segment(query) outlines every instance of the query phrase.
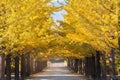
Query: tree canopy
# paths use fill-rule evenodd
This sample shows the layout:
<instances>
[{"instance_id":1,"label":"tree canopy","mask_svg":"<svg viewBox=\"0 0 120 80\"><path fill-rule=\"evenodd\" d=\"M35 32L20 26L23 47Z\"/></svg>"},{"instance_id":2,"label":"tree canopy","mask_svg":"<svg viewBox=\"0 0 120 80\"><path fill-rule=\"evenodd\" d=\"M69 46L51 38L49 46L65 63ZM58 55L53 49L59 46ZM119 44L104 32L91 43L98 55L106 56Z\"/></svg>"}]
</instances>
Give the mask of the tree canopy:
<instances>
[{"instance_id":1,"label":"tree canopy","mask_svg":"<svg viewBox=\"0 0 120 80\"><path fill-rule=\"evenodd\" d=\"M95 0L97 1L91 0L65 0L66 2L67 3L62 6L58 7L56 7L49 2L52 0L1 0L0 5L0 53L10 54L10 53L14 55L14 56L18 54L24 54L29 52L38 55L38 57L45 58L50 58L55 56L74 57L79 57L88 56L95 53L96 50L101 51L105 51L103 52L109 53L111 48L115 48L117 50L119 46L118 43L118 39L120 36L120 28L118 25L118 16L119 8L117 5L118 1L116 0ZM52 14L57 11L61 11L59 10L63 9L66 11L66 15L64 15L64 21L59 21L60 25L56 25L51 15Z\"/></svg>"}]
</instances>

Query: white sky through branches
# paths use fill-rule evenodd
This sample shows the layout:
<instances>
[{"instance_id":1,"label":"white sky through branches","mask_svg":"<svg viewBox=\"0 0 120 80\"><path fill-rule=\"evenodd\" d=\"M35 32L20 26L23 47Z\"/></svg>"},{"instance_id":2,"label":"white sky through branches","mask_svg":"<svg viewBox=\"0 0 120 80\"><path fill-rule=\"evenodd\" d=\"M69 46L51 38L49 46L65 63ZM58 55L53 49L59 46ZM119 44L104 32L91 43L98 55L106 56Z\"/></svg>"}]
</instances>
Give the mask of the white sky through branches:
<instances>
[{"instance_id":1,"label":"white sky through branches","mask_svg":"<svg viewBox=\"0 0 120 80\"><path fill-rule=\"evenodd\" d=\"M60 10L62 11L55 12L51 15L56 23L58 22L56 21L64 21L63 15L67 14L66 13L66 11L64 10ZM66 4L64 0L53 0L51 1L55 7L59 7Z\"/></svg>"}]
</instances>

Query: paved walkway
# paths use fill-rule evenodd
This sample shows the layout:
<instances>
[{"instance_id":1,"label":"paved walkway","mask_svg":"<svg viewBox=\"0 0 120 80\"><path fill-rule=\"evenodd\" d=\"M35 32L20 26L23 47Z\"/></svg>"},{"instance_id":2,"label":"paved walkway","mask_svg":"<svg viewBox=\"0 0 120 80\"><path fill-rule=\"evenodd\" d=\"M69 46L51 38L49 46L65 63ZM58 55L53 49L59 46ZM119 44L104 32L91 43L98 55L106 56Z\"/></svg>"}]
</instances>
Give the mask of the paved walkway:
<instances>
[{"instance_id":1,"label":"paved walkway","mask_svg":"<svg viewBox=\"0 0 120 80\"><path fill-rule=\"evenodd\" d=\"M69 71L66 66L65 63L51 63L48 68L44 70L44 71L33 75L32 74L30 79L25 79L28 80L87 80L85 79L84 78L84 77L77 74L75 74Z\"/></svg>"}]
</instances>

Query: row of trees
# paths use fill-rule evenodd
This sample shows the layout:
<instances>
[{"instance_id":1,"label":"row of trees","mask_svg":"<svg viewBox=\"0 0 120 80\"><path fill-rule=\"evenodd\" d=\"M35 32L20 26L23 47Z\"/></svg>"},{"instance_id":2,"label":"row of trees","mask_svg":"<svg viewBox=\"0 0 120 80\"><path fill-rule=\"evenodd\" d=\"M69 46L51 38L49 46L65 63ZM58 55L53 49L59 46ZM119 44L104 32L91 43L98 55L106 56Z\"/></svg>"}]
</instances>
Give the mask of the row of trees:
<instances>
[{"instance_id":1,"label":"row of trees","mask_svg":"<svg viewBox=\"0 0 120 80\"><path fill-rule=\"evenodd\" d=\"M107 76L101 71L100 60L100 54L101 53L97 52L97 55L92 55L91 57L87 57L79 59L75 59L75 58L72 59L68 58L68 67L72 70L77 73L79 73L86 76L86 77L91 78L94 80L108 80L103 76ZM102 73L102 78L101 76Z\"/></svg>"},{"instance_id":2,"label":"row of trees","mask_svg":"<svg viewBox=\"0 0 120 80\"><path fill-rule=\"evenodd\" d=\"M50 55L47 56L49 47L48 44L52 41L54 40L54 34L52 34L51 27L52 25L56 25L55 24L51 16L52 13L59 9L55 8L52 4L49 4L51 0L6 0L1 0L0 3L0 80L4 80L5 74L6 76L6 80L11 80L11 73L15 73L15 79L18 80L19 80L19 76L21 73L21 78L24 78L32 74L40 71L47 66L46 61Z\"/></svg>"},{"instance_id":3,"label":"row of trees","mask_svg":"<svg viewBox=\"0 0 120 80\"><path fill-rule=\"evenodd\" d=\"M101 65L102 69L98 69L97 67L97 70L101 70L103 77L102 75L102 80L106 80L106 74L108 67L110 68L109 71L109 73L112 79L116 78L116 73L119 73L120 62L120 39L119 41L120 35L120 28L119 24L120 18L119 20L120 8L120 1L118 0L95 0L97 1L89 0L66 0L66 5L61 7L68 13L64 16L65 20L63 21L59 21L61 25L60 26L58 29L59 29L59 33L58 33L61 37L58 39L62 40L60 45L63 46L64 50L70 55L64 55L74 58L79 58L77 59L84 58L86 62L86 57L91 57L96 55L96 51L100 52L101 56L101 63L98 64ZM93 64L95 64L95 61L92 61L92 63L88 60L87 65L85 62L85 66L86 65L92 66L88 64L90 63ZM90 72L87 70L88 72L85 72L85 74L89 74L92 75L92 72ZM76 66L70 67L74 70L76 70ZM95 68L94 67L96 66L93 65L94 70L92 68L90 71L93 71L94 73ZM77 63L73 61L74 66ZM117 67L117 72L115 70ZM89 69L89 67L86 68ZM99 77L98 80L100 79ZM106 63L107 61L107 65Z\"/></svg>"},{"instance_id":4,"label":"row of trees","mask_svg":"<svg viewBox=\"0 0 120 80\"><path fill-rule=\"evenodd\" d=\"M119 78L117 75L119 74L114 72L117 72L117 66L116 69L110 68L112 67L110 62L108 62L110 63L106 62L106 60L107 59L108 61L109 57L108 59L106 57L107 56L103 54L98 51L97 50L96 55L88 56L90 57L80 58L68 58L68 68L71 68L69 69L75 72L86 76L86 78L94 80L112 80L110 79L114 80L118 80ZM106 59L105 59L103 58L106 58Z\"/></svg>"},{"instance_id":5,"label":"row of trees","mask_svg":"<svg viewBox=\"0 0 120 80\"><path fill-rule=\"evenodd\" d=\"M86 57L92 57L96 55L96 51L98 51L102 54L101 58L104 64L101 68L105 71L102 73L106 75L105 69L106 71L106 60L105 56L109 57L111 76L113 78L115 78L115 60L119 59L120 55L120 32L119 21L120 4L119 0L95 0L97 1L91 0L63 0L66 1L66 5L61 6L59 7L54 7L51 2L51 0L1 0L0 5L0 53L2 57L0 57L0 63L4 64L4 59L3 55L7 56L6 57L6 65L8 60L8 65L10 65L10 55L13 59L14 58L18 56L26 55L29 53L37 57L34 58L37 59L42 59L46 60L47 59L55 57L53 56L69 58L86 59ZM56 25L53 20L51 16L52 13L56 11L60 10L63 9L66 11L66 15L64 15L64 21L59 21L61 25ZM0 74L3 72L4 65L1 65L0 68L1 71ZM87 65L85 69L89 69ZM87 75L91 72L86 72ZM94 64L94 61L92 61L92 64ZM89 61L88 63L84 63L89 65ZM6 72L10 75L10 72ZM75 67L76 71L78 70ZM62 3L58 3L60 4L62 5ZM116 65L120 66L119 64ZM116 58L114 57L117 56ZM88 71L90 70L85 70Z\"/></svg>"},{"instance_id":6,"label":"row of trees","mask_svg":"<svg viewBox=\"0 0 120 80\"><path fill-rule=\"evenodd\" d=\"M47 61L45 60L35 59L35 56L34 56L29 53L28 54L24 54L20 56L17 56L13 58L10 54L6 56L4 55L0 55L0 58L2 58L1 68L0 69L1 69L0 74L0 80L11 80L13 77L12 75L14 75L14 78L16 80L23 80L27 77L28 77L32 74L40 72L47 66ZM5 62L6 60L6 65L4 64Z\"/></svg>"}]
</instances>

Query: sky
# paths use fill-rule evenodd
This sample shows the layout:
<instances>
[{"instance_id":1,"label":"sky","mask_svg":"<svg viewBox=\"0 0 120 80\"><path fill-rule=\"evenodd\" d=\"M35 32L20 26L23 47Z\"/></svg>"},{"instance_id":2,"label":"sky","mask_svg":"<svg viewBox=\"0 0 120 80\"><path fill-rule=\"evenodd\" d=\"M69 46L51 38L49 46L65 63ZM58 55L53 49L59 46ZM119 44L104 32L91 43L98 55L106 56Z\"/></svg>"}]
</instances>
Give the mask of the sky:
<instances>
[{"instance_id":1,"label":"sky","mask_svg":"<svg viewBox=\"0 0 120 80\"><path fill-rule=\"evenodd\" d=\"M66 11L64 10L60 10L62 11L55 12L51 15L56 23L57 23L58 20L63 21L64 21L63 15L67 14L66 13ZM53 0L51 1L54 5L54 6L58 7L63 6L56 1L58 1L64 5L66 4L64 0Z\"/></svg>"}]
</instances>

